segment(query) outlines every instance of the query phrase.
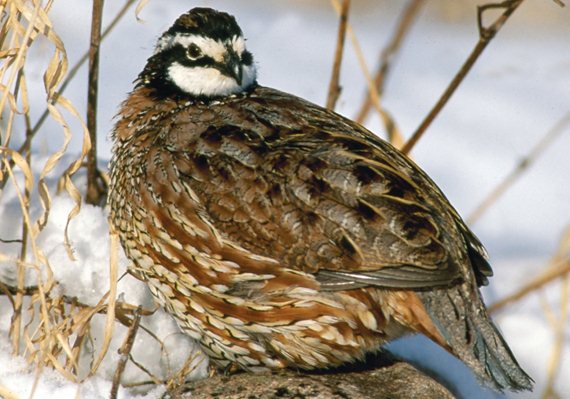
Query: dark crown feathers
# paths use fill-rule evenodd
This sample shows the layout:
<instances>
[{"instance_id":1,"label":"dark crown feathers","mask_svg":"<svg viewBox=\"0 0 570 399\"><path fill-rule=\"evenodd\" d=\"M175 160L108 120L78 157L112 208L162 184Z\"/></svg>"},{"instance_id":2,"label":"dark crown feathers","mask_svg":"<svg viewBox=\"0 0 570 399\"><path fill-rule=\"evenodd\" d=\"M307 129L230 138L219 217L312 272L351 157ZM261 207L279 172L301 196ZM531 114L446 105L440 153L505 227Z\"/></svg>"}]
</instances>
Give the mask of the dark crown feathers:
<instances>
[{"instance_id":1,"label":"dark crown feathers","mask_svg":"<svg viewBox=\"0 0 570 399\"><path fill-rule=\"evenodd\" d=\"M197 34L217 40L222 40L231 38L235 36L241 36L242 32L234 17L227 13L218 11L210 8L197 8L192 9L185 14L181 15L169 29L163 35L175 35L176 33L193 34Z\"/></svg>"}]
</instances>

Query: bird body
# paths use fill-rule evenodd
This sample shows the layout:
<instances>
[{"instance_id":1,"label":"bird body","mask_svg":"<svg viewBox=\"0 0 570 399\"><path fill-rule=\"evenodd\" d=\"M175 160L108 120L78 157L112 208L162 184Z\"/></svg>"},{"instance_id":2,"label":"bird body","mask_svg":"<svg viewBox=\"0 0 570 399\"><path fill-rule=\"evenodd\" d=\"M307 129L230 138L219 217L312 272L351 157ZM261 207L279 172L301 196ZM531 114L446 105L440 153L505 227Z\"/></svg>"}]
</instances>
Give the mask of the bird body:
<instances>
[{"instance_id":1,"label":"bird body","mask_svg":"<svg viewBox=\"0 0 570 399\"><path fill-rule=\"evenodd\" d=\"M481 379L497 389L528 389L532 381L520 368L487 314L478 289L491 273L483 247L429 177L407 157L363 127L335 113L287 93L257 85L252 55L246 50L241 30L232 16L209 9L197 8L180 17L158 41L157 48L120 111L115 128L109 199L110 219L132 264L131 272L146 282L160 303L175 317L182 331L197 340L214 363L222 368L234 364L251 371L288 367L307 369L327 368L362 359L386 342L409 333L423 333L468 364Z\"/></svg>"}]
</instances>

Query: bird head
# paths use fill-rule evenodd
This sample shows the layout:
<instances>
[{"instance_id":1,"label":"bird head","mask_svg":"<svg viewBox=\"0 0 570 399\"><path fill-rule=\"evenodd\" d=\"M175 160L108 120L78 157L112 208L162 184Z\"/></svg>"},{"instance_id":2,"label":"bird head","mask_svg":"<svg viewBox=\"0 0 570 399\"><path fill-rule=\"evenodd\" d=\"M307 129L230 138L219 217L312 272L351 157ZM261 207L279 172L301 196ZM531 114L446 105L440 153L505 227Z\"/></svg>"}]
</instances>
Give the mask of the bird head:
<instances>
[{"instance_id":1,"label":"bird head","mask_svg":"<svg viewBox=\"0 0 570 399\"><path fill-rule=\"evenodd\" d=\"M154 53L148 60L144 70L139 76L138 84L153 88L160 94L167 95L174 91L180 94L208 99L224 97L242 92L253 86L256 81L256 71L252 54L246 50L245 38L234 17L226 13L207 8L195 8L178 18L172 26L159 38Z\"/></svg>"}]
</instances>

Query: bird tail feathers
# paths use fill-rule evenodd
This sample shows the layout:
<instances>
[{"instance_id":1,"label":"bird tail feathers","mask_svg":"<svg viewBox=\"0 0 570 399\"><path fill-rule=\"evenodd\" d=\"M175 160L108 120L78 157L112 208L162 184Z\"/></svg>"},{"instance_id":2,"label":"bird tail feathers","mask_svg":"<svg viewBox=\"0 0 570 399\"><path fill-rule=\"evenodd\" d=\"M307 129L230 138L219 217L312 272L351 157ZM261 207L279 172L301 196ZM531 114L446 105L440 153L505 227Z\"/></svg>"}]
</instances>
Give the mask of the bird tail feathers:
<instances>
[{"instance_id":1,"label":"bird tail feathers","mask_svg":"<svg viewBox=\"0 0 570 399\"><path fill-rule=\"evenodd\" d=\"M488 315L483 303L480 299L478 289L466 283L455 287L439 289L417 293L441 336L446 340L450 351L472 369L479 379L486 385L499 391L507 389L515 391L532 389L533 380L529 377L519 365L504 339Z\"/></svg>"}]
</instances>

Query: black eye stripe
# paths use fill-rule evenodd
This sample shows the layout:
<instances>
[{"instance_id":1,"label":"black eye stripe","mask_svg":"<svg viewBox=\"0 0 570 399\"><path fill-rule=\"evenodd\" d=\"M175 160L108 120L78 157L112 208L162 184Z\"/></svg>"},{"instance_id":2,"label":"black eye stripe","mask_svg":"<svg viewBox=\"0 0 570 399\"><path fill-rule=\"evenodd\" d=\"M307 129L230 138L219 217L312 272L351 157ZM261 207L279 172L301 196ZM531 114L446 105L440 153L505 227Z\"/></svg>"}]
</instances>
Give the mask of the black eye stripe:
<instances>
[{"instance_id":1,"label":"black eye stripe","mask_svg":"<svg viewBox=\"0 0 570 399\"><path fill-rule=\"evenodd\" d=\"M246 50L246 51L243 52L241 56L241 60L244 65L249 66L253 63L253 58L252 53Z\"/></svg>"},{"instance_id":2,"label":"black eye stripe","mask_svg":"<svg viewBox=\"0 0 570 399\"><path fill-rule=\"evenodd\" d=\"M164 52L164 59L166 64L171 64L177 62L185 66L208 66L216 63L215 62L214 59L206 55L202 54L199 58L193 59L189 58L188 53L190 47L185 47L181 45L177 45Z\"/></svg>"},{"instance_id":3,"label":"black eye stripe","mask_svg":"<svg viewBox=\"0 0 570 399\"><path fill-rule=\"evenodd\" d=\"M184 46L181 44L177 44L169 49L162 52L161 58L163 59L164 65L170 65L177 63L183 66L191 68L196 67L209 68L213 68L219 71L221 74L232 77L232 74L229 72L228 67L224 62L219 62L210 56L203 53L201 56L195 59L189 57L188 53L190 46ZM242 52L240 58L239 56L241 65L246 66L251 66L253 62L253 55L247 50ZM233 52L233 48L228 48L229 51Z\"/></svg>"},{"instance_id":4,"label":"black eye stripe","mask_svg":"<svg viewBox=\"0 0 570 399\"><path fill-rule=\"evenodd\" d=\"M203 53L201 49L196 44L192 43L186 47L181 44L177 44L171 48L163 51L164 59L170 59L170 63L175 61L186 66L210 66L220 69L216 61L211 57ZM247 66L251 66L253 63L253 54L247 50L244 50L240 57L242 65ZM196 59L189 57L190 48L194 46L200 51L200 56ZM233 51L233 47L228 47L227 51Z\"/></svg>"},{"instance_id":5,"label":"black eye stripe","mask_svg":"<svg viewBox=\"0 0 570 399\"><path fill-rule=\"evenodd\" d=\"M180 59L176 59L177 62L187 67L202 67L213 68L219 70L222 74L226 74L226 68L224 64L216 62L214 59L208 56L203 56L200 58L195 60L191 60L186 57Z\"/></svg>"}]
</instances>

